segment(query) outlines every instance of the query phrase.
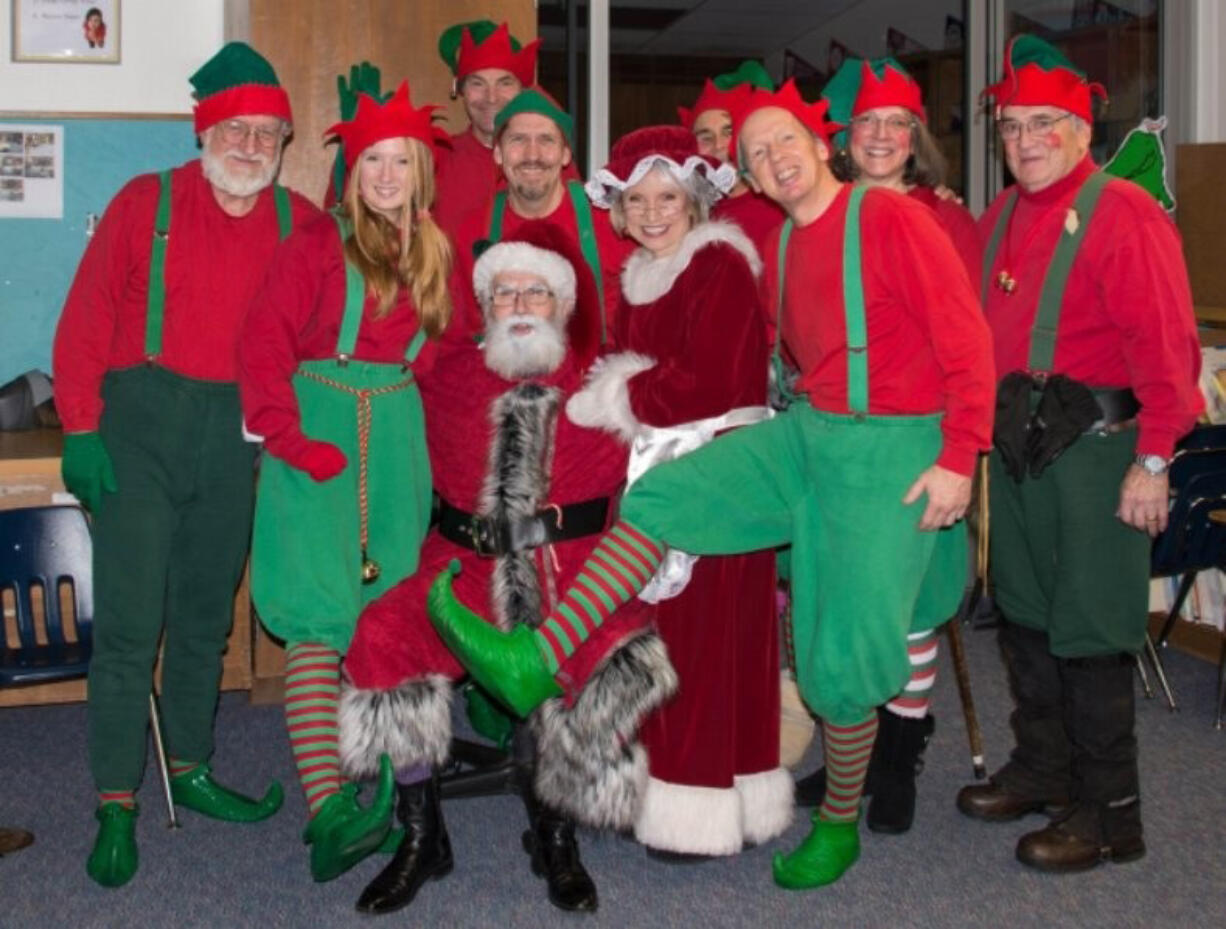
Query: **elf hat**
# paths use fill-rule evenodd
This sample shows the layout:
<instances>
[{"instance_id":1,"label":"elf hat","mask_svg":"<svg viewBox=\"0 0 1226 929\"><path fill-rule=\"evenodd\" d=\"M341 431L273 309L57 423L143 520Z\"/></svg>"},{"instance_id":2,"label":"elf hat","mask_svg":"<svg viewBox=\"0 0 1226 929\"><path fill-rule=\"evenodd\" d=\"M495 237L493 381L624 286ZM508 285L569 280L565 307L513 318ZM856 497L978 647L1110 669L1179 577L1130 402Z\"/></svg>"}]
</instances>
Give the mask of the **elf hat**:
<instances>
[{"instance_id":1,"label":"elf hat","mask_svg":"<svg viewBox=\"0 0 1226 929\"><path fill-rule=\"evenodd\" d=\"M567 338L569 349L576 359L579 370L586 369L599 348L601 310L595 280L575 240L560 227L550 222L535 220L524 223L504 239L488 247L476 261L473 271L474 292L485 307L495 275L508 271L533 273L544 279L559 301L575 301L567 322Z\"/></svg>"},{"instance_id":2,"label":"elf hat","mask_svg":"<svg viewBox=\"0 0 1226 929\"><path fill-rule=\"evenodd\" d=\"M444 131L433 124L433 113L439 106L427 104L415 109L410 101L408 80L404 80L386 103L381 104L367 94L359 93L356 113L352 120L335 124L324 133L325 137L336 137L343 143L347 177L361 153L372 145L385 139L405 137L416 139L426 144L435 156L439 144L447 144L448 137Z\"/></svg>"},{"instance_id":3,"label":"elf hat","mask_svg":"<svg viewBox=\"0 0 1226 929\"><path fill-rule=\"evenodd\" d=\"M494 135L496 140L513 116L523 113L532 113L545 116L554 122L562 133L568 146L573 147L573 119L548 94L538 87L529 87L522 90L501 109L494 120Z\"/></svg>"},{"instance_id":4,"label":"elf hat","mask_svg":"<svg viewBox=\"0 0 1226 929\"><path fill-rule=\"evenodd\" d=\"M1107 100L1105 89L1098 82L1089 82L1085 73L1073 66L1070 60L1051 44L1033 35L1022 34L1010 40L1005 52L1005 71L1002 80L985 88L979 96L994 98L997 118L1004 106L1053 106L1067 111L1089 122L1093 120L1091 102L1092 94Z\"/></svg>"},{"instance_id":5,"label":"elf hat","mask_svg":"<svg viewBox=\"0 0 1226 929\"><path fill-rule=\"evenodd\" d=\"M746 60L735 70L705 81L702 91L692 108L678 107L678 114L682 127L692 130L697 117L708 110L721 109L734 114L746 101L752 89L757 88L770 91L775 87L763 65L755 60Z\"/></svg>"},{"instance_id":6,"label":"elf hat","mask_svg":"<svg viewBox=\"0 0 1226 929\"><path fill-rule=\"evenodd\" d=\"M736 182L736 170L730 165L698 153L697 141L692 132L680 126L660 125L640 128L626 134L613 145L608 164L595 172L584 188L595 207L610 208L615 193L637 184L656 164L663 164L674 178L681 182L697 171L720 193L727 193Z\"/></svg>"},{"instance_id":7,"label":"elf hat","mask_svg":"<svg viewBox=\"0 0 1226 929\"><path fill-rule=\"evenodd\" d=\"M194 116L195 133L200 133L223 120L239 116L268 115L279 117L288 123L292 122L289 99L270 63L245 42L228 42L189 78L195 99Z\"/></svg>"},{"instance_id":8,"label":"elf hat","mask_svg":"<svg viewBox=\"0 0 1226 929\"><path fill-rule=\"evenodd\" d=\"M794 79L788 79L776 93L755 90L746 104L734 117L733 134L731 149L733 159L739 162L739 137L745 122L753 113L766 108L780 108L790 113L806 128L825 144L830 147L832 134L843 128L842 124L830 120L828 116L829 102L822 97L812 104L805 103L796 87Z\"/></svg>"},{"instance_id":9,"label":"elf hat","mask_svg":"<svg viewBox=\"0 0 1226 929\"><path fill-rule=\"evenodd\" d=\"M508 23L496 24L488 19L455 24L441 34L438 45L439 55L452 72L457 82L476 71L491 68L506 70L515 76L524 87L534 83L537 57L540 40L535 40L524 46L510 35Z\"/></svg>"}]
</instances>

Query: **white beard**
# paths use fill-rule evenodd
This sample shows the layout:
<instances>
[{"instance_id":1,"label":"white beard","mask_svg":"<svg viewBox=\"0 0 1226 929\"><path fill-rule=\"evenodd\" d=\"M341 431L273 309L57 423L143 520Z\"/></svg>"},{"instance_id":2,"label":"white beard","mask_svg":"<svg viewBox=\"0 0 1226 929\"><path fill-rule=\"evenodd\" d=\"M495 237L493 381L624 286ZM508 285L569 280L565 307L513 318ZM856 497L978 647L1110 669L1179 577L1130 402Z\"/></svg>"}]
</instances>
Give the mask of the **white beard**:
<instances>
[{"instance_id":1,"label":"white beard","mask_svg":"<svg viewBox=\"0 0 1226 929\"><path fill-rule=\"evenodd\" d=\"M275 157L260 154L256 156L262 163L260 172L256 175L234 174L227 169L225 156L211 153L206 146L201 155L203 173L206 179L215 187L232 196L241 198L255 195L270 185L278 172L280 159L279 154Z\"/></svg>"},{"instance_id":2,"label":"white beard","mask_svg":"<svg viewBox=\"0 0 1226 929\"><path fill-rule=\"evenodd\" d=\"M530 316L511 316L501 320L491 322L487 329L482 347L487 367L505 379L512 380L552 373L561 363L567 350L559 326L552 321ZM519 325L531 325L532 333L514 334L509 329Z\"/></svg>"}]
</instances>

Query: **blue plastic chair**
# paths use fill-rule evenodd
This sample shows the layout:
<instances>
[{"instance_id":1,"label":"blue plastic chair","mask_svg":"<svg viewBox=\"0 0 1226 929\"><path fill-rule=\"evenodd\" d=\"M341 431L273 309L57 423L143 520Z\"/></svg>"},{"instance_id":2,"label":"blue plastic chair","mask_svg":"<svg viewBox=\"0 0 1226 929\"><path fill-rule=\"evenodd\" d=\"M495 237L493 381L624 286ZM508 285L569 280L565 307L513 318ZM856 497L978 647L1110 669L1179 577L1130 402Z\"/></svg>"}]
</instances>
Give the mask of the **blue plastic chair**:
<instances>
[{"instance_id":1,"label":"blue plastic chair","mask_svg":"<svg viewBox=\"0 0 1226 929\"><path fill-rule=\"evenodd\" d=\"M14 597L17 643L0 640L0 687L16 687L85 677L92 651L93 590L92 579L92 540L84 512L77 506L46 506L0 510L0 598L9 590ZM169 779L155 694L150 692L150 720L171 828L178 826L169 787ZM65 585L71 590L72 624L63 614L61 595ZM41 608L36 610L34 591L40 592Z\"/></svg>"}]
</instances>

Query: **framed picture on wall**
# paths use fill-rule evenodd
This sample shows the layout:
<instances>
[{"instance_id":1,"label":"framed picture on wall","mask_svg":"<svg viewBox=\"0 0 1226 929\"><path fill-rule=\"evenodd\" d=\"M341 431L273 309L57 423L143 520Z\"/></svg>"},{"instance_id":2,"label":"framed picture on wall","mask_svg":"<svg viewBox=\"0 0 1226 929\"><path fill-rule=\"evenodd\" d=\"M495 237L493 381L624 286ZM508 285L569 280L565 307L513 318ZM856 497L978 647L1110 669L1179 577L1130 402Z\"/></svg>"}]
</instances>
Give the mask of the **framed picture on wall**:
<instances>
[{"instance_id":1,"label":"framed picture on wall","mask_svg":"<svg viewBox=\"0 0 1226 929\"><path fill-rule=\"evenodd\" d=\"M119 0L12 0L12 61L19 62L93 63L120 63L121 12Z\"/></svg>"}]
</instances>

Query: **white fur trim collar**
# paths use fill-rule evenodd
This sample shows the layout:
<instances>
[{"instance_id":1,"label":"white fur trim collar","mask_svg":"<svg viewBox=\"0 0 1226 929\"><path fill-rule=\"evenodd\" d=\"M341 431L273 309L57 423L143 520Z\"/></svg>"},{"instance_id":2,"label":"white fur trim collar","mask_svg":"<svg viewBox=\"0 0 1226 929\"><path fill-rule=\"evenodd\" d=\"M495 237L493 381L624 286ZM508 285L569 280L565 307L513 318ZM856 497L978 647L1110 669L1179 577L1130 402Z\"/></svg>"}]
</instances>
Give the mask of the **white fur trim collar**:
<instances>
[{"instance_id":1,"label":"white fur trim collar","mask_svg":"<svg viewBox=\"0 0 1226 929\"><path fill-rule=\"evenodd\" d=\"M661 258L655 258L645 249L639 248L627 261L620 276L623 296L630 305L641 305L654 302L670 290L679 275L685 271L698 251L711 244L728 244L742 254L756 277L761 273L762 263L753 244L737 225L725 221L711 221L698 225L688 232L675 253Z\"/></svg>"},{"instance_id":2,"label":"white fur trim collar","mask_svg":"<svg viewBox=\"0 0 1226 929\"><path fill-rule=\"evenodd\" d=\"M701 170L708 181L722 194L727 194L737 182L737 171L730 163L722 163L715 169L704 157L697 155L689 156L683 164L679 164L672 159L660 154L650 154L640 160L624 181L606 168L598 169L585 185L585 190L594 206L604 209L611 208L610 191L615 190L620 192L636 184L657 164L663 164L675 179L684 180L697 170Z\"/></svg>"}]
</instances>

